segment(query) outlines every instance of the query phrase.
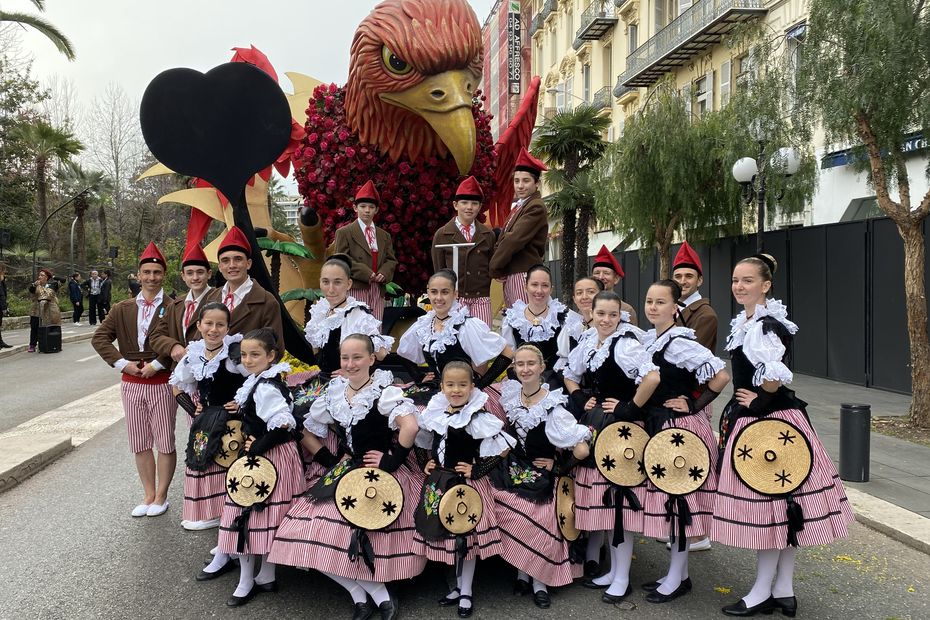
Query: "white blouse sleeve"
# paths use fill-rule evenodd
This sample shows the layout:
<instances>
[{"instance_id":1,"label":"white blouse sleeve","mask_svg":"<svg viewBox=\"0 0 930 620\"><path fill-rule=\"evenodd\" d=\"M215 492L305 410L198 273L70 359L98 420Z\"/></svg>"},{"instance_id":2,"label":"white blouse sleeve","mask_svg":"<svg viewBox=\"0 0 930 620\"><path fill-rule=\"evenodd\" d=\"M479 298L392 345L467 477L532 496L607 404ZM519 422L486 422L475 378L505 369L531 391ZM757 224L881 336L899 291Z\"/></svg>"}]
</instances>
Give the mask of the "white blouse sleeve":
<instances>
[{"instance_id":1,"label":"white blouse sleeve","mask_svg":"<svg viewBox=\"0 0 930 620\"><path fill-rule=\"evenodd\" d=\"M635 338L620 336L614 349L614 360L628 378L634 380L635 384L639 385L645 375L654 370L658 372L658 368L652 361L652 357L643 345Z\"/></svg>"},{"instance_id":2,"label":"white blouse sleeve","mask_svg":"<svg viewBox=\"0 0 930 620\"><path fill-rule=\"evenodd\" d=\"M329 431L329 424L333 424L334 420L330 414L326 401L328 401L324 395L314 400L304 420L304 426L305 430L320 438L327 438Z\"/></svg>"},{"instance_id":3,"label":"white blouse sleeve","mask_svg":"<svg viewBox=\"0 0 930 620\"><path fill-rule=\"evenodd\" d=\"M718 372L726 367L726 363L721 359L713 355L711 351L695 340L683 337L673 338L665 352L665 359L679 368L684 368L694 373L699 384L703 385L715 376Z\"/></svg>"},{"instance_id":4,"label":"white blouse sleeve","mask_svg":"<svg viewBox=\"0 0 930 620\"><path fill-rule=\"evenodd\" d=\"M554 366L553 370L557 371L561 371L567 367L571 343L569 330L567 325L560 330L557 339L557 360Z\"/></svg>"},{"instance_id":5,"label":"white blouse sleeve","mask_svg":"<svg viewBox=\"0 0 930 620\"><path fill-rule=\"evenodd\" d=\"M433 445L433 432L420 427L414 441L414 446L423 449L430 450Z\"/></svg>"},{"instance_id":6,"label":"white blouse sleeve","mask_svg":"<svg viewBox=\"0 0 930 620\"><path fill-rule=\"evenodd\" d=\"M358 307L354 307L349 313L345 321L345 329L342 335L343 340L346 336L355 333L364 334L371 337L375 346L376 351L383 349L390 350L393 345L394 341L393 337L381 334L381 323L371 314Z\"/></svg>"},{"instance_id":7,"label":"white blouse sleeve","mask_svg":"<svg viewBox=\"0 0 930 620\"><path fill-rule=\"evenodd\" d=\"M193 375L189 359L186 355L176 366L169 379L168 384L176 387L193 397L197 392L197 382Z\"/></svg>"},{"instance_id":8,"label":"white blouse sleeve","mask_svg":"<svg viewBox=\"0 0 930 620\"><path fill-rule=\"evenodd\" d=\"M515 446L517 442L515 438L503 431L503 422L492 414L485 412L479 412L472 417L467 427L467 431L473 438L482 440L479 449L479 456L483 458L498 456L506 450Z\"/></svg>"},{"instance_id":9,"label":"white blouse sleeve","mask_svg":"<svg viewBox=\"0 0 930 620\"><path fill-rule=\"evenodd\" d=\"M460 345L476 367L496 358L506 348L506 342L502 336L490 330L484 322L475 318L468 318L459 328L458 333Z\"/></svg>"},{"instance_id":10,"label":"white blouse sleeve","mask_svg":"<svg viewBox=\"0 0 930 620\"><path fill-rule=\"evenodd\" d=\"M743 352L748 360L756 369L752 381L754 386L759 386L765 381L776 381L786 385L791 383L794 375L782 361L785 354L786 349L779 336L773 331L765 334L762 322L757 322L748 329L743 341Z\"/></svg>"},{"instance_id":11,"label":"white blouse sleeve","mask_svg":"<svg viewBox=\"0 0 930 620\"><path fill-rule=\"evenodd\" d=\"M550 443L558 448L568 449L573 447L579 442L589 440L592 435L591 430L587 427L577 423L574 417L562 405L558 405L551 410L545 426L545 432Z\"/></svg>"},{"instance_id":12,"label":"white blouse sleeve","mask_svg":"<svg viewBox=\"0 0 930 620\"><path fill-rule=\"evenodd\" d=\"M565 379L572 381L576 383L580 383L586 369L586 354L585 347L582 340L575 348L570 351L562 371Z\"/></svg>"},{"instance_id":13,"label":"white blouse sleeve","mask_svg":"<svg viewBox=\"0 0 930 620\"><path fill-rule=\"evenodd\" d=\"M296 426L296 422L292 414L292 406L275 386L264 383L260 383L256 388L253 395L256 415L265 421L268 429L283 427L293 430Z\"/></svg>"},{"instance_id":14,"label":"white blouse sleeve","mask_svg":"<svg viewBox=\"0 0 930 620\"><path fill-rule=\"evenodd\" d=\"M515 349L517 345L512 326L505 322L501 327L501 335L504 340L508 346Z\"/></svg>"},{"instance_id":15,"label":"white blouse sleeve","mask_svg":"<svg viewBox=\"0 0 930 620\"><path fill-rule=\"evenodd\" d=\"M417 331L420 326L420 321L425 317L420 317L401 337L398 345L397 352L400 356L418 364L426 362L423 350L418 337Z\"/></svg>"},{"instance_id":16,"label":"white blouse sleeve","mask_svg":"<svg viewBox=\"0 0 930 620\"><path fill-rule=\"evenodd\" d=\"M402 390L395 386L387 386L382 391L378 401L378 408L380 413L388 418L389 428L396 431L398 428L396 424L396 418L400 416L413 415L415 418L418 410L411 399L404 397Z\"/></svg>"}]
</instances>

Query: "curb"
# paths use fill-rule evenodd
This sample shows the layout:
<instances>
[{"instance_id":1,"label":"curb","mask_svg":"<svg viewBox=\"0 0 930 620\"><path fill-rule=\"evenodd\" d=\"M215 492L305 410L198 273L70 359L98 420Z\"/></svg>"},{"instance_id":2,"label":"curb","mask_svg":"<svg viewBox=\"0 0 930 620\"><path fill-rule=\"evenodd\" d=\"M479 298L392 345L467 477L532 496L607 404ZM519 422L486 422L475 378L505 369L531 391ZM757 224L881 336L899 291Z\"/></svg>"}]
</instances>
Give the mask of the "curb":
<instances>
[{"instance_id":1,"label":"curb","mask_svg":"<svg viewBox=\"0 0 930 620\"><path fill-rule=\"evenodd\" d=\"M94 332L86 332L88 333L74 334L62 337L62 344L77 342L92 339ZM11 356L17 353L23 352L28 349L28 344L24 344L20 345L15 345L8 349L0 350L0 359Z\"/></svg>"},{"instance_id":2,"label":"curb","mask_svg":"<svg viewBox=\"0 0 930 620\"><path fill-rule=\"evenodd\" d=\"M60 457L70 452L73 448L71 438L65 435L57 435L48 437L40 437L27 442L11 440L0 440L0 494L14 487L39 471Z\"/></svg>"},{"instance_id":3,"label":"curb","mask_svg":"<svg viewBox=\"0 0 930 620\"><path fill-rule=\"evenodd\" d=\"M930 519L853 488L846 486L845 490L849 501L854 510L856 520L863 524L892 538L916 550L930 555Z\"/></svg>"}]
</instances>

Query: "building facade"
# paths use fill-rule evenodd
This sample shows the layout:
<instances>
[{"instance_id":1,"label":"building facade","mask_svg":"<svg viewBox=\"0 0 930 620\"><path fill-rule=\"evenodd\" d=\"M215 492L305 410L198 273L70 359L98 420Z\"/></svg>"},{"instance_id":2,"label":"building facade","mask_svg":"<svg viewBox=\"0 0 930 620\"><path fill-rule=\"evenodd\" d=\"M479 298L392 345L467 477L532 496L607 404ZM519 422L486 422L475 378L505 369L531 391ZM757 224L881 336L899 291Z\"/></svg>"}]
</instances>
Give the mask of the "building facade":
<instances>
[{"instance_id":1,"label":"building facade","mask_svg":"<svg viewBox=\"0 0 930 620\"><path fill-rule=\"evenodd\" d=\"M532 3L525 0L497 0L482 28L484 55L482 81L482 91L486 99L484 108L493 116L491 123L492 136L496 141L509 124L510 120L517 111L521 99L526 90L531 74L530 48L525 26L531 21Z\"/></svg>"}]
</instances>

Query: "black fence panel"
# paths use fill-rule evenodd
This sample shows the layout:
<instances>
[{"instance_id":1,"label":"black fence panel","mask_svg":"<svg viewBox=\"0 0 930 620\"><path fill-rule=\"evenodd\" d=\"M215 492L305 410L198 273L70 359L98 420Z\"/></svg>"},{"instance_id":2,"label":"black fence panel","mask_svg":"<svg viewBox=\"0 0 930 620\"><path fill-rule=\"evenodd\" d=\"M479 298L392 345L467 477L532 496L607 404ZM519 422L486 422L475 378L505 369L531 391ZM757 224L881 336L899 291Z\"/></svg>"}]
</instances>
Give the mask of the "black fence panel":
<instances>
[{"instance_id":1,"label":"black fence panel","mask_svg":"<svg viewBox=\"0 0 930 620\"><path fill-rule=\"evenodd\" d=\"M640 305L638 293L642 275L640 261L640 253L637 251L624 252L621 264L625 272L625 276L622 282L622 287L621 298L636 309L638 309ZM637 310L637 317L641 319L641 312Z\"/></svg>"},{"instance_id":2,"label":"black fence panel","mask_svg":"<svg viewBox=\"0 0 930 620\"><path fill-rule=\"evenodd\" d=\"M787 280L790 287L790 300L789 311L793 321L799 325L799 337L793 341L793 369L805 373L824 377L828 376L827 350L828 318L827 270L826 227L812 227L791 231L791 244L790 263L784 272L780 268L781 277L775 277L778 282Z\"/></svg>"},{"instance_id":3,"label":"black fence panel","mask_svg":"<svg viewBox=\"0 0 930 620\"><path fill-rule=\"evenodd\" d=\"M903 244L893 222L888 219L871 220L871 236L869 279L872 285L870 346L871 378L870 384L885 389L909 393L911 388L910 377L909 350L904 298L903 257Z\"/></svg>"},{"instance_id":4,"label":"black fence panel","mask_svg":"<svg viewBox=\"0 0 930 620\"><path fill-rule=\"evenodd\" d=\"M709 272L710 286L705 285L703 293L709 295L713 307L717 315L718 321L717 344L717 355L722 354L730 331L730 323L736 312L731 290L731 279L734 262L734 243L732 239L724 239L709 247L709 259L706 264L705 270ZM709 276L705 275L705 282Z\"/></svg>"},{"instance_id":5,"label":"black fence panel","mask_svg":"<svg viewBox=\"0 0 930 620\"><path fill-rule=\"evenodd\" d=\"M867 341L867 294L866 290L868 224L865 220L818 227L826 233L826 250L826 298L823 308L826 325L826 340L827 376L836 380L864 385L867 381L866 357ZM799 299L800 305L809 305L806 299Z\"/></svg>"}]
</instances>

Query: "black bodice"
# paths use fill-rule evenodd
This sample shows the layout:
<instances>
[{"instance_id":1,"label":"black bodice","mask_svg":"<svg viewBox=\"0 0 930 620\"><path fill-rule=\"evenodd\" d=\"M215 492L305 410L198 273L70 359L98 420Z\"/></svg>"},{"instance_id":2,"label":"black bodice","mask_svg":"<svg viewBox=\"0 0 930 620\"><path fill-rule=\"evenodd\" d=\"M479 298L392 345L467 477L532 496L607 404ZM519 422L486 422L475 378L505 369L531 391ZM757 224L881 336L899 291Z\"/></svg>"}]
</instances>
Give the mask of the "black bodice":
<instances>
[{"instance_id":1,"label":"black bodice","mask_svg":"<svg viewBox=\"0 0 930 620\"><path fill-rule=\"evenodd\" d=\"M545 340L536 341L528 340L524 340L519 330L513 327L513 334L517 347L527 343L531 344L539 348L542 354L547 368L552 369L558 359L558 337L564 325L567 314L567 310L557 314L558 326L551 337Z\"/></svg>"},{"instance_id":2,"label":"black bodice","mask_svg":"<svg viewBox=\"0 0 930 620\"><path fill-rule=\"evenodd\" d=\"M539 458L546 458L550 459L555 457L556 449L550 442L545 432L545 419L527 432L525 439L520 440L520 435L515 428L517 425L511 421L513 429L513 435L518 439L518 443L514 450L519 456L524 456L529 460L533 460Z\"/></svg>"},{"instance_id":3,"label":"black bodice","mask_svg":"<svg viewBox=\"0 0 930 620\"><path fill-rule=\"evenodd\" d=\"M340 368L341 327L337 327L331 331L327 341L317 354L317 360L322 374L330 375Z\"/></svg>"},{"instance_id":4,"label":"black bodice","mask_svg":"<svg viewBox=\"0 0 930 620\"><path fill-rule=\"evenodd\" d=\"M244 383L245 377L237 373L230 372L226 367L226 359L220 362L219 367L211 377L206 377L198 382L198 389L200 400L204 407L211 406L222 406L233 400L237 391Z\"/></svg>"},{"instance_id":5,"label":"black bodice","mask_svg":"<svg viewBox=\"0 0 930 620\"><path fill-rule=\"evenodd\" d=\"M698 388L698 382L694 372L677 366L666 359L665 354L674 339L686 336L672 336L662 348L653 354L652 361L659 369L661 379L659 384L649 401L649 406L662 406L666 401L683 395L692 396Z\"/></svg>"},{"instance_id":6,"label":"black bodice","mask_svg":"<svg viewBox=\"0 0 930 620\"><path fill-rule=\"evenodd\" d=\"M435 373L437 378L437 382L445 365L449 362L455 360L463 361L470 365L474 365L470 357L465 351L458 339L453 343L446 346L444 351L440 352L430 352L427 347L423 348L424 357L431 372ZM472 317L466 317L464 321L459 326L459 331L464 323L469 320L479 320Z\"/></svg>"},{"instance_id":7,"label":"black bodice","mask_svg":"<svg viewBox=\"0 0 930 620\"><path fill-rule=\"evenodd\" d=\"M623 402L631 401L637 390L635 381L629 378L614 360L615 349L620 338L636 338L633 333L628 332L614 339L611 343L607 357L598 369L593 371L586 369L582 379L582 387L591 391L598 400L613 398Z\"/></svg>"},{"instance_id":8,"label":"black bodice","mask_svg":"<svg viewBox=\"0 0 930 620\"><path fill-rule=\"evenodd\" d=\"M379 451L387 454L392 446L393 432L389 426L388 417L380 414L377 399L366 416L351 427L352 449L349 451L347 439L347 429L337 423L335 427L335 432L340 438L345 450L351 453L354 461L361 462L362 457L369 451Z\"/></svg>"},{"instance_id":9,"label":"black bodice","mask_svg":"<svg viewBox=\"0 0 930 620\"><path fill-rule=\"evenodd\" d=\"M268 430L266 422L257 415L255 406L254 397L255 392L258 386L264 383L270 384L278 389L287 402L292 402L292 396L284 380L278 377L271 378L260 378L253 387L246 402L241 406L239 411L243 421L243 428L247 435L251 435L257 439L266 434Z\"/></svg>"},{"instance_id":10,"label":"black bodice","mask_svg":"<svg viewBox=\"0 0 930 620\"><path fill-rule=\"evenodd\" d=\"M478 459L481 440L473 438L467 431L466 427L460 428L449 427L446 434L443 458L439 458L439 447L443 437L434 433L432 448L432 454L441 468L452 469L460 462L473 463Z\"/></svg>"}]
</instances>

